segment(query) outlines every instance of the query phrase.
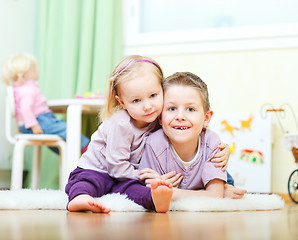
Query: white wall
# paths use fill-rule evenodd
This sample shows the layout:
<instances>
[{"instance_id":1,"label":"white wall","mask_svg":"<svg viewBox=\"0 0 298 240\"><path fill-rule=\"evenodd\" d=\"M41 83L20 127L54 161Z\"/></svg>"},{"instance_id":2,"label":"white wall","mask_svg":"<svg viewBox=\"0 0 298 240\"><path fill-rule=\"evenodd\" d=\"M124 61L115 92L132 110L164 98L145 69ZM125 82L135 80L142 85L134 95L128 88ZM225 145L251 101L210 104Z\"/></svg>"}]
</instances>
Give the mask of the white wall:
<instances>
[{"instance_id":1,"label":"white wall","mask_svg":"<svg viewBox=\"0 0 298 240\"><path fill-rule=\"evenodd\" d=\"M0 0L0 27L1 31L0 44L0 61L1 65L7 56L19 52L27 52L35 55L36 24L37 14L36 8L37 4L37 0ZM0 169L9 169L11 166L12 144L8 143L5 137L5 129L4 120L5 104L6 86L1 79L0 88L0 110L1 114L0 123Z\"/></svg>"}]
</instances>

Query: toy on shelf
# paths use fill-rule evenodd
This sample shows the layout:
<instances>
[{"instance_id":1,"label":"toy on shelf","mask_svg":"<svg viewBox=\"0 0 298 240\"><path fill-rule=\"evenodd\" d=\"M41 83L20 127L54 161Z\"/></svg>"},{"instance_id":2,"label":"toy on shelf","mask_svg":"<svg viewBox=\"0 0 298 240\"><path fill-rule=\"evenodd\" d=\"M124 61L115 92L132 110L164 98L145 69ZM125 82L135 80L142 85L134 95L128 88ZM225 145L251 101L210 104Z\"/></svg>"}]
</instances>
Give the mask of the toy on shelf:
<instances>
[{"instance_id":1,"label":"toy on shelf","mask_svg":"<svg viewBox=\"0 0 298 240\"><path fill-rule=\"evenodd\" d=\"M96 91L96 93L89 92L85 92L83 95L77 94L76 93L75 98L84 99L104 99L105 97L105 95L100 93L99 91Z\"/></svg>"}]
</instances>

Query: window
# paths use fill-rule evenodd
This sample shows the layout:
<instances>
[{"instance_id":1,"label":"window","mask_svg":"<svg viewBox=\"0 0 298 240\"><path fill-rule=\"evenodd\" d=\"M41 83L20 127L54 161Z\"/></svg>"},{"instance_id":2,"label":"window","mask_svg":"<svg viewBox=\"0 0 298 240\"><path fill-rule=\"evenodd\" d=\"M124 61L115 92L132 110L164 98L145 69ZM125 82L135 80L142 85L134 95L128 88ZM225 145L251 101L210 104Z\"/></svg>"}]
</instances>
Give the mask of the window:
<instances>
[{"instance_id":1,"label":"window","mask_svg":"<svg viewBox=\"0 0 298 240\"><path fill-rule=\"evenodd\" d=\"M298 47L298 14L296 13L298 8L298 1L294 0L264 0L260 1L256 0L245 1L233 0L132 0L123 0L123 6L125 45L125 53L160 54L168 54L197 52L260 49L294 47Z\"/></svg>"}]
</instances>

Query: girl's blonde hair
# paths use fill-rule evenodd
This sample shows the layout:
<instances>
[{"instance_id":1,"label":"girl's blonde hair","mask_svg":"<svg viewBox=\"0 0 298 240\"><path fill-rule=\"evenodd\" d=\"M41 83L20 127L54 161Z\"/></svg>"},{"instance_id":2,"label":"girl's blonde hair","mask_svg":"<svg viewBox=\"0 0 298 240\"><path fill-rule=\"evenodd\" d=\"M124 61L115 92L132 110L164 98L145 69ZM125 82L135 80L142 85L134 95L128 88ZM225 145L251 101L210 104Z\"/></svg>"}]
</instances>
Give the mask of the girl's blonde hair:
<instances>
[{"instance_id":1,"label":"girl's blonde hair","mask_svg":"<svg viewBox=\"0 0 298 240\"><path fill-rule=\"evenodd\" d=\"M15 82L19 83L17 84L22 84L25 80L23 76L29 69L32 64L34 64L37 68L37 63L36 59L32 56L26 53L20 53L18 54L12 55L7 58L4 62L2 66L1 77L3 81L6 85L11 85Z\"/></svg>"},{"instance_id":2,"label":"girl's blonde hair","mask_svg":"<svg viewBox=\"0 0 298 240\"><path fill-rule=\"evenodd\" d=\"M116 112L122 108L121 104L117 101L115 97L120 94L118 91L119 84L123 82L132 78L143 70L144 64L152 64L152 71L155 76L157 76L161 84L163 80L163 74L162 70L160 66L157 62L152 59L148 57L137 55L131 55L124 58L115 68L112 72L109 78L109 86L108 93L107 102L101 114L101 119L106 119L112 116Z\"/></svg>"},{"instance_id":3,"label":"girl's blonde hair","mask_svg":"<svg viewBox=\"0 0 298 240\"><path fill-rule=\"evenodd\" d=\"M169 87L177 85L184 86L192 87L197 90L201 95L203 103L203 106L205 113L210 110L210 106L208 90L207 86L203 80L201 78L194 74L189 72L177 72L172 75L166 78L163 82L163 90L166 91Z\"/></svg>"}]
</instances>

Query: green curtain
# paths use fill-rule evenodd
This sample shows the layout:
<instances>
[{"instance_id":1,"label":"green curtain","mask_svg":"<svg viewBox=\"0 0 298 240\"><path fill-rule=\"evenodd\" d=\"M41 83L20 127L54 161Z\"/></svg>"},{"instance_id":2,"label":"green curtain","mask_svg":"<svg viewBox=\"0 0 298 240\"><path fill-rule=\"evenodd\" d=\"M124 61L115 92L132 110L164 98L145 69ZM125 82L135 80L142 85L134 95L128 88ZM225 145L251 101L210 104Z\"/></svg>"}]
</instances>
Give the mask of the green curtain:
<instances>
[{"instance_id":1,"label":"green curtain","mask_svg":"<svg viewBox=\"0 0 298 240\"><path fill-rule=\"evenodd\" d=\"M71 98L77 93L82 94L87 91L94 91L99 90L103 92L106 88L106 80L113 68L119 61L122 57L122 37L121 0L42 0L38 2L38 14L37 58L39 62L40 84L43 92L49 99L66 98Z\"/></svg>"},{"instance_id":2,"label":"green curtain","mask_svg":"<svg viewBox=\"0 0 298 240\"><path fill-rule=\"evenodd\" d=\"M77 94L82 94L86 92L94 92L99 91L103 93L107 90L107 79L110 73L122 57L122 15L121 0L39 0L38 5L37 42L37 55L39 75L40 75L39 81L41 90L48 99L53 99L72 98ZM43 149L42 175L41 188L58 188L58 170L59 160L58 156L46 148ZM95 115L83 119L83 130L90 131L83 133L88 136L97 128L98 120Z\"/></svg>"}]
</instances>

